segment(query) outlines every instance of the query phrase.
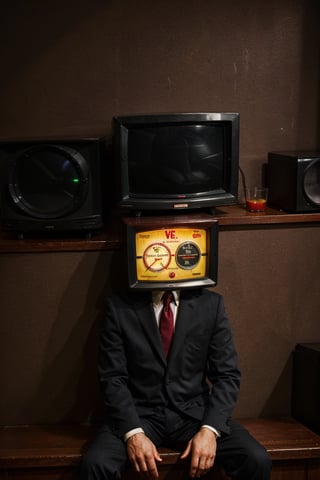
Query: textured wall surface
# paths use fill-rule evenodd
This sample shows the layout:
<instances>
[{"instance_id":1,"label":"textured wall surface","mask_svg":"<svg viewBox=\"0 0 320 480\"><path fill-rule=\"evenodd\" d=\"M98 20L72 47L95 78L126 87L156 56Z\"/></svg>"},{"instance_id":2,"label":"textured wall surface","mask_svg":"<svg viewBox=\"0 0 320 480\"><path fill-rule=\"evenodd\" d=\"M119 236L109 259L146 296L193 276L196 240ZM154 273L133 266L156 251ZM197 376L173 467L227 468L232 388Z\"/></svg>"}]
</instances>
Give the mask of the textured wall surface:
<instances>
[{"instance_id":1,"label":"textured wall surface","mask_svg":"<svg viewBox=\"0 0 320 480\"><path fill-rule=\"evenodd\" d=\"M0 79L0 139L11 139L53 136L101 134L110 138L112 116L121 114L200 111L235 111L241 114L240 163L249 183L260 183L268 150L319 149L319 73L320 45L318 39L320 8L317 1L287 0L260 2L253 0L216 2L209 0L120 1L115 0L61 1L14 0L1 6L0 53L2 72ZM99 415L100 405L96 373L96 351L104 297L114 280L113 265L117 263L118 252L77 252L73 253L0 254L1 311L0 334L0 424L82 421ZM290 414L291 354L297 342L320 341L318 322L320 307L318 290L320 266L320 230L318 224L311 227L225 228L220 233L219 280L217 290L224 294L233 327L243 375L242 388L236 414L240 416Z\"/></svg>"}]
</instances>

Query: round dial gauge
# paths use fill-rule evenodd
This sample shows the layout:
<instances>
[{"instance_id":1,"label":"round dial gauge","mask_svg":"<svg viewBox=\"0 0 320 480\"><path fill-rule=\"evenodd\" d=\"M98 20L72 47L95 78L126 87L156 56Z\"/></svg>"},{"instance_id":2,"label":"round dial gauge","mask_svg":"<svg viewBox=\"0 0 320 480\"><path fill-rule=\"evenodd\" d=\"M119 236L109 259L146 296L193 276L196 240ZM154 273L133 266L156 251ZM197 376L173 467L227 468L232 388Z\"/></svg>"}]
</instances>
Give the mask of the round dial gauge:
<instances>
[{"instance_id":1,"label":"round dial gauge","mask_svg":"<svg viewBox=\"0 0 320 480\"><path fill-rule=\"evenodd\" d=\"M168 247L162 243L156 242L149 245L145 250L143 254L143 261L145 266L147 270L149 270L153 272L157 272L167 268L171 260L171 253Z\"/></svg>"},{"instance_id":2,"label":"round dial gauge","mask_svg":"<svg viewBox=\"0 0 320 480\"><path fill-rule=\"evenodd\" d=\"M200 260L201 254L199 247L194 243L188 241L181 244L176 252L176 261L177 265L183 269L193 269L197 265Z\"/></svg>"}]
</instances>

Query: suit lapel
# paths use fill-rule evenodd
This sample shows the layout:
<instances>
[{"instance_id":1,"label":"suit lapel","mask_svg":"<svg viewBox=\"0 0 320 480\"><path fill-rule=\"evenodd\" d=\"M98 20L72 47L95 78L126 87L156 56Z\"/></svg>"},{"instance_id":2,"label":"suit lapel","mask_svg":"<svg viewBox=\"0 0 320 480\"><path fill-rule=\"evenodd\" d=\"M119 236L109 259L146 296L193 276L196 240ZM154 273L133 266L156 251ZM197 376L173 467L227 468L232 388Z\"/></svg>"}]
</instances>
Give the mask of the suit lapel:
<instances>
[{"instance_id":1,"label":"suit lapel","mask_svg":"<svg viewBox=\"0 0 320 480\"><path fill-rule=\"evenodd\" d=\"M137 301L135 305L135 310L140 323L148 341L151 345L154 352L157 358L161 360L162 363L166 364L166 361L162 345L158 326L156 320L154 311L152 303L152 299L151 292L146 293L147 298L144 297Z\"/></svg>"},{"instance_id":2,"label":"suit lapel","mask_svg":"<svg viewBox=\"0 0 320 480\"><path fill-rule=\"evenodd\" d=\"M181 291L180 302L176 322L174 335L169 358L169 365L171 364L174 369L175 361L175 353L179 352L185 342L186 337L194 319L195 309L195 291Z\"/></svg>"}]
</instances>

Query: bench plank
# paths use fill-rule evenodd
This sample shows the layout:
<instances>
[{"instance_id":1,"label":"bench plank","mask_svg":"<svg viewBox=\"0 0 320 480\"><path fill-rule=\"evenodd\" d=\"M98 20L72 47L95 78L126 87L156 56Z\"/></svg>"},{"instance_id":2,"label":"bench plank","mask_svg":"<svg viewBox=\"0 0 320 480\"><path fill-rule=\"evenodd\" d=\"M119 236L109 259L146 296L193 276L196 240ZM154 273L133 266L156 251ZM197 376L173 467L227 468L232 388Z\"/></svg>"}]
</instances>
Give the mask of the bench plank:
<instances>
[{"instance_id":1,"label":"bench plank","mask_svg":"<svg viewBox=\"0 0 320 480\"><path fill-rule=\"evenodd\" d=\"M93 438L96 432L96 428L89 425L45 425L41 426L34 425L30 426L4 426L0 428L0 468L39 467L70 466L77 465L82 455Z\"/></svg>"},{"instance_id":2,"label":"bench plank","mask_svg":"<svg viewBox=\"0 0 320 480\"><path fill-rule=\"evenodd\" d=\"M248 429L251 434L266 448L273 460L278 460L320 458L320 436L313 432L303 425L291 418L281 419L260 418L258 419L241 419L239 422Z\"/></svg>"},{"instance_id":3,"label":"bench plank","mask_svg":"<svg viewBox=\"0 0 320 480\"><path fill-rule=\"evenodd\" d=\"M74 478L74 471L88 445L92 440L96 432L96 427L88 425L43 425L39 426L5 426L0 428L0 480L5 479L15 480L19 479L28 480L35 477L43 479L68 479ZM267 449L273 461L272 480L283 480L287 478L291 480L309 479L315 480L320 478L320 436L311 431L303 425L292 419L265 419L245 419L237 420ZM180 453L162 447L160 451L163 461L159 467L160 478L178 480L185 477L185 473L188 469L188 464L180 460ZM208 480L222 480L226 478L222 471L215 469L207 476ZM122 480L128 480L139 478L130 471Z\"/></svg>"}]
</instances>

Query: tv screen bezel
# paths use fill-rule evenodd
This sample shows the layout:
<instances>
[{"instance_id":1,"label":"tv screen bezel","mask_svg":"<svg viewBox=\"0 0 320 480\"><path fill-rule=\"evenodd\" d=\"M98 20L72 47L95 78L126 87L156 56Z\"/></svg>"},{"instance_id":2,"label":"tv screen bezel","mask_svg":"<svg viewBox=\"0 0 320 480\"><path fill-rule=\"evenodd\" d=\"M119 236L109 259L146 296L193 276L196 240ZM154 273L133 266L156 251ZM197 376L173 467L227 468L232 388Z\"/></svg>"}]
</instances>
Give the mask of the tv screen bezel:
<instances>
[{"instance_id":1,"label":"tv screen bezel","mask_svg":"<svg viewBox=\"0 0 320 480\"><path fill-rule=\"evenodd\" d=\"M117 206L123 209L136 210L184 210L202 208L209 208L237 203L238 192L239 142L239 133L240 117L239 113L220 112L222 113L179 113L163 114L116 116L113 119L113 137L114 183L116 202ZM186 125L198 124L209 125L214 123L225 125L228 130L230 152L227 159L228 176L229 184L226 189L222 189L206 194L187 196L181 197L178 192L174 199L171 195L151 196L139 195L130 193L128 159L127 154L128 144L127 146L128 129L135 126Z\"/></svg>"},{"instance_id":2,"label":"tv screen bezel","mask_svg":"<svg viewBox=\"0 0 320 480\"><path fill-rule=\"evenodd\" d=\"M123 219L126 231L127 270L128 276L128 285L130 290L161 290L194 288L205 287L215 287L217 283L218 271L218 248L219 228L217 219L207 220L198 219L196 220L186 220L166 217L165 219L159 217L157 220L150 223L147 217L145 220L141 217L137 219L133 217L128 218L124 217ZM206 274L202 278L196 279L190 279L175 281L142 281L138 279L138 275L136 261L137 257L136 244L136 233L141 232L180 229L178 228L194 229L205 229L207 237L207 247L208 249L206 263Z\"/></svg>"}]
</instances>

